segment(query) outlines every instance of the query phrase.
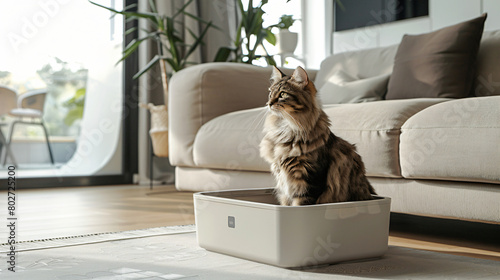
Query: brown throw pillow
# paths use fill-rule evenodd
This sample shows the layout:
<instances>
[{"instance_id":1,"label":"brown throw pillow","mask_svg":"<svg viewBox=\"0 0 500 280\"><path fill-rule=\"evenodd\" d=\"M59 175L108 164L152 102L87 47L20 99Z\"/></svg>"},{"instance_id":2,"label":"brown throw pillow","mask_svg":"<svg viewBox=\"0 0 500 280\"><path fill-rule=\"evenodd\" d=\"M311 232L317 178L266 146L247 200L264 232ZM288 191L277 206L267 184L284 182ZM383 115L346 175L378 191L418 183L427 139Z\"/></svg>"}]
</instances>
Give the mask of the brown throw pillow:
<instances>
[{"instance_id":1,"label":"brown throw pillow","mask_svg":"<svg viewBox=\"0 0 500 280\"><path fill-rule=\"evenodd\" d=\"M400 99L432 97L449 98L458 98L467 97L471 91L474 75L476 58L487 14L483 15L477 18L451 26L429 33L418 35L404 35L395 57L393 72L389 81L386 99Z\"/></svg>"}]
</instances>

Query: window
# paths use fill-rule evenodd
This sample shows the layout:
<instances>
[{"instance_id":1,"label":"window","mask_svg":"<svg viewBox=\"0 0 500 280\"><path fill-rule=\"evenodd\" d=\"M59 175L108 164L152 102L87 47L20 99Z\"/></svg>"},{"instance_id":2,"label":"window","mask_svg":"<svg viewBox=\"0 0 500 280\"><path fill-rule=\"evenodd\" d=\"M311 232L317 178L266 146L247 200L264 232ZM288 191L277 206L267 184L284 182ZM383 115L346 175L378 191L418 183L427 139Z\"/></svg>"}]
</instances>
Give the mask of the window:
<instances>
[{"instance_id":1,"label":"window","mask_svg":"<svg viewBox=\"0 0 500 280\"><path fill-rule=\"evenodd\" d=\"M13 157L7 157L7 165L16 165L20 178L52 178L53 183L67 178L85 177L85 183L89 182L88 176L118 176L130 171L127 166L124 171L123 161L130 155L124 153L124 145L130 143L127 135L131 135L128 126L124 126L124 121L134 117L135 108L128 109L125 116L124 79L124 69L122 63L117 63L121 56L123 45L123 19L118 16L112 18L110 12L85 1L39 0L27 0L23 1L0 1L0 32L4 38L0 43L0 86L6 86L16 91L18 95L37 89L46 89L46 95L43 107L43 121L48 133L50 145L55 163L51 164L49 151L46 145L43 130L40 126L22 124L16 125L9 146ZM18 119L4 114L0 120L3 124L1 128L5 136L9 135L12 122ZM122 1L108 0L95 2L121 10L123 6ZM2 155L6 155L6 145L2 145ZM0 178L6 178L6 174L0 174Z\"/></svg>"}]
</instances>

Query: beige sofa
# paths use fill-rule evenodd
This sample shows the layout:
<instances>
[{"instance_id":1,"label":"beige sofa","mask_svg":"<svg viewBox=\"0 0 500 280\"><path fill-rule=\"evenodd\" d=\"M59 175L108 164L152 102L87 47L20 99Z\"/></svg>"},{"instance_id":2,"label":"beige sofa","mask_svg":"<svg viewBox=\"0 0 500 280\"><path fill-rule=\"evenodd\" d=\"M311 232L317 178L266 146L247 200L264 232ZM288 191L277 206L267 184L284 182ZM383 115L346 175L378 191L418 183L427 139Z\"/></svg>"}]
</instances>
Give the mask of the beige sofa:
<instances>
[{"instance_id":1,"label":"beige sofa","mask_svg":"<svg viewBox=\"0 0 500 280\"><path fill-rule=\"evenodd\" d=\"M365 163L368 177L378 193L392 198L392 211L412 214L427 215L495 222L500 222L500 95L500 32L485 32L478 55L478 65L475 94L485 96L460 99L423 99L387 100L354 104L324 104L324 109L332 120L331 130L337 135L355 144ZM176 189L194 191L270 187L274 185L268 164L260 158L258 146L261 138L271 69L254 66L226 63L208 63L188 68L175 74L171 80L169 96L170 161L176 168ZM353 75L371 77L391 73L397 46L344 53L327 58L318 72L308 71L318 88L326 82L326 77L333 71L340 69Z\"/></svg>"}]
</instances>

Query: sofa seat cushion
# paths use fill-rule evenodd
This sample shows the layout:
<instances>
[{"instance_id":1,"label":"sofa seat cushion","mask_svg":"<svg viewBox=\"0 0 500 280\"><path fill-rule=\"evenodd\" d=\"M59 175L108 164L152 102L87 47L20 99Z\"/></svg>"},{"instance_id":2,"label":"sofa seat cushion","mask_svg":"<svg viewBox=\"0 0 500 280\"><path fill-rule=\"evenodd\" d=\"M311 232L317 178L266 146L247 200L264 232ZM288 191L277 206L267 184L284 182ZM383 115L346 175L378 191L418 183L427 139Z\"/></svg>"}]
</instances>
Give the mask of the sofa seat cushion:
<instances>
[{"instance_id":1,"label":"sofa seat cushion","mask_svg":"<svg viewBox=\"0 0 500 280\"><path fill-rule=\"evenodd\" d=\"M436 105L423 110L409 119L402 127L400 150L402 174L405 178L468 181L494 183L500 183L500 95L490 97L481 97L456 100Z\"/></svg>"},{"instance_id":2,"label":"sofa seat cushion","mask_svg":"<svg viewBox=\"0 0 500 280\"><path fill-rule=\"evenodd\" d=\"M424 108L448 99L415 99L408 100L380 101L376 102L356 104L326 105L324 109L329 116L332 122L331 130L337 135L356 145L359 153L363 158L369 176L401 177L399 158L399 142L400 128L407 119ZM210 121L203 125L198 132L194 141L193 158L197 167L219 169L259 171L269 171L269 165L260 157L259 144L263 136L262 129L267 108L258 108L225 114Z\"/></svg>"},{"instance_id":3,"label":"sofa seat cushion","mask_svg":"<svg viewBox=\"0 0 500 280\"><path fill-rule=\"evenodd\" d=\"M378 101L374 102L355 104L331 105L326 105L324 110L329 116L332 123L331 128L334 134L356 145L358 153L362 156L368 176L401 178L399 158L399 143L400 129L407 119L425 108L450 99L410 99L404 100Z\"/></svg>"},{"instance_id":4,"label":"sofa seat cushion","mask_svg":"<svg viewBox=\"0 0 500 280\"><path fill-rule=\"evenodd\" d=\"M260 157L259 144L263 136L263 125L267 109L263 107L259 108L239 111L226 114L211 120L202 126L195 137L193 152L194 163L197 167L236 170L263 171L269 171L269 165L265 160Z\"/></svg>"}]
</instances>

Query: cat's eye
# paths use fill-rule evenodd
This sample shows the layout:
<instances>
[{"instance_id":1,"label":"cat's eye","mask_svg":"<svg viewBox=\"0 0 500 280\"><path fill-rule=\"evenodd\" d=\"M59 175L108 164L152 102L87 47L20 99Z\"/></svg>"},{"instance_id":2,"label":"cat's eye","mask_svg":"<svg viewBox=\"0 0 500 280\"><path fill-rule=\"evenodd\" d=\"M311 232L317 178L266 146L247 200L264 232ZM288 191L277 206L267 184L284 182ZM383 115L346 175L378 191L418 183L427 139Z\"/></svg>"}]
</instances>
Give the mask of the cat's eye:
<instances>
[{"instance_id":1,"label":"cat's eye","mask_svg":"<svg viewBox=\"0 0 500 280\"><path fill-rule=\"evenodd\" d=\"M280 97L280 98L284 99L288 97L288 94L284 92L281 92Z\"/></svg>"}]
</instances>

